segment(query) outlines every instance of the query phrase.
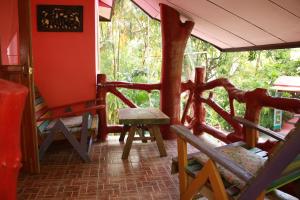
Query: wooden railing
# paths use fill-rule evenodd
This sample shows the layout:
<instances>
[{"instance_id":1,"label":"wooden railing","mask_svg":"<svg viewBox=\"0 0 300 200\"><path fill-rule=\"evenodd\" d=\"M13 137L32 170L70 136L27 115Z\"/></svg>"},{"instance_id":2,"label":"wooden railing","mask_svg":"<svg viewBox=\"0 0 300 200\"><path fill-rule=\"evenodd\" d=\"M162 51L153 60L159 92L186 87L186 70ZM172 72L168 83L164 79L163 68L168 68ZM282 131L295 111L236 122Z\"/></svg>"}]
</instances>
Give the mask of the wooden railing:
<instances>
[{"instance_id":1,"label":"wooden railing","mask_svg":"<svg viewBox=\"0 0 300 200\"><path fill-rule=\"evenodd\" d=\"M150 84L132 83L116 81L107 81L106 79L106 75L104 74L99 74L97 77L97 96L100 100L100 104L106 105L106 97L107 93L110 93L114 95L119 98L122 102L129 107L134 108L138 107L137 106L136 104L129 99L118 90L118 88L123 88L139 90L150 92L154 90L160 90L160 88L161 84ZM120 125L108 125L107 122L107 118L106 109L104 109L98 113L100 118L99 123L99 133L101 134L98 134L100 140L102 140L102 141L106 139L108 133L110 133L121 132L126 131L124 127Z\"/></svg>"},{"instance_id":2,"label":"wooden railing","mask_svg":"<svg viewBox=\"0 0 300 200\"><path fill-rule=\"evenodd\" d=\"M259 124L259 118L262 107L270 107L295 113L300 113L300 100L296 99L273 97L269 96L266 89L258 88L252 91L243 91L237 88L226 79L222 78L205 83L205 72L204 68L196 68L196 73L194 82L190 80L181 84L181 93L188 91L189 95L182 114L181 121L187 128L192 129L194 134L198 135L204 132L208 133L226 143L229 143L242 140L246 141L249 146L258 146L266 150L270 150L274 145L274 143L269 141L262 143L258 143L258 135L257 131L245 128L232 118L236 116L233 102L235 100L246 105L246 110L244 118L256 124ZM137 107L134 102L133 102L121 93L117 88L123 88L139 90L150 92L154 90L160 90L162 84L146 84L111 81L107 81L105 74L99 74L97 80L97 94L101 104L106 104L106 95L108 92L113 94L130 107ZM205 123L205 113L204 104L212 108L217 113L232 127L233 131L229 134ZM123 126L117 125L107 125L106 114L106 110L104 109L99 113L100 119L99 130L100 140L105 140L108 133L126 131ZM223 87L227 92L229 100L230 108L229 112L220 106L217 102L213 100L213 93L211 90L218 87ZM209 96L205 99L203 93L209 91ZM189 112L191 108L194 112ZM187 113L194 113L191 115Z\"/></svg>"},{"instance_id":3,"label":"wooden railing","mask_svg":"<svg viewBox=\"0 0 300 200\"><path fill-rule=\"evenodd\" d=\"M233 118L235 116L234 100L240 103L244 103L246 108L244 118L256 124L259 124L260 113L263 107L269 107L296 113L300 113L300 99L294 99L275 97L269 96L266 89L258 88L252 91L243 91L237 88L228 80L224 78L217 79L206 83L198 80L204 80L204 75L205 73L204 68L196 68L196 78L194 83L190 81L184 84L184 90L189 90L189 97L186 106L185 106L181 122L183 124L188 122L187 128L193 129L194 134L201 134L201 132L206 132L227 143L243 140L246 141L249 146L258 146L265 150L269 150L274 146L274 142L267 141L263 143L258 143L258 132L254 130L243 128ZM205 123L203 103L207 105L213 109L217 113L233 128L233 132L228 135L224 132ZM213 100L213 94L210 90L218 87L223 87L226 91L228 95L230 107L230 111L228 112ZM189 109L194 108L194 115L190 116L187 114ZM203 98L203 93L207 91L209 92L208 98Z\"/></svg>"}]
</instances>

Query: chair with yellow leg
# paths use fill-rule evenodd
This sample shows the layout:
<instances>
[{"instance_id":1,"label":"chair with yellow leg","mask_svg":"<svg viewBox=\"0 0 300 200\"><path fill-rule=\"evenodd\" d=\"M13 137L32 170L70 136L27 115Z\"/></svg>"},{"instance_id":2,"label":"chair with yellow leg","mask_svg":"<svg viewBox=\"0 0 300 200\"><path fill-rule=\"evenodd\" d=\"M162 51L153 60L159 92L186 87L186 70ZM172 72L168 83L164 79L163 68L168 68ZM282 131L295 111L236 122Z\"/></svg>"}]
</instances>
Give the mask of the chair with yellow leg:
<instances>
[{"instance_id":1,"label":"chair with yellow leg","mask_svg":"<svg viewBox=\"0 0 300 200\"><path fill-rule=\"evenodd\" d=\"M246 126L274 136L277 139L281 141L273 154L268 158L267 153L257 148L247 148L246 144L242 142L233 143L217 148L212 148L193 134L186 128L180 125L174 125L170 129L178 135L178 158L173 159L173 169L178 169L180 186L180 195L182 200L192 199L195 194L200 193L210 199L224 200L231 199L247 199L251 200L256 199L297 199L290 195L277 190L277 188L300 178L300 147L299 143L300 139L300 122L298 122L295 129L290 132L288 137L284 139L277 134L254 124L244 119L238 118L234 118L238 121ZM198 149L202 153L187 154L187 144L190 144Z\"/></svg>"}]
</instances>

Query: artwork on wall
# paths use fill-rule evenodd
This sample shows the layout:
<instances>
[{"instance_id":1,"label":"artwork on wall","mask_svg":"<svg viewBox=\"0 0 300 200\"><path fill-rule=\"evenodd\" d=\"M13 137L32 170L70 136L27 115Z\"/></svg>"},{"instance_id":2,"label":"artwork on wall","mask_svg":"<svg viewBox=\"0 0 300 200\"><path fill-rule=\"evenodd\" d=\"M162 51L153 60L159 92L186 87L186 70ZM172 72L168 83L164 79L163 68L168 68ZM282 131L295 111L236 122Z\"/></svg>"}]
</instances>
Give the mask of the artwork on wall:
<instances>
[{"instance_id":1,"label":"artwork on wall","mask_svg":"<svg viewBox=\"0 0 300 200\"><path fill-rule=\"evenodd\" d=\"M83 6L57 5L37 5L37 27L39 32L82 32L83 30Z\"/></svg>"}]
</instances>

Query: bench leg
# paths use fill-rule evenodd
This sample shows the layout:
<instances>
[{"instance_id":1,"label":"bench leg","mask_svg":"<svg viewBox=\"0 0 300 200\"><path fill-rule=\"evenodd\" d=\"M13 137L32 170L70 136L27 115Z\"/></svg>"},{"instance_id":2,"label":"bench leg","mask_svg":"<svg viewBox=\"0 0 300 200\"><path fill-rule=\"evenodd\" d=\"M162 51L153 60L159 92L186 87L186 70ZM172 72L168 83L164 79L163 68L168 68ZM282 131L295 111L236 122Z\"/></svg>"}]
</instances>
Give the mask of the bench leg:
<instances>
[{"instance_id":1,"label":"bench leg","mask_svg":"<svg viewBox=\"0 0 300 200\"><path fill-rule=\"evenodd\" d=\"M129 131L125 146L124 147L122 155L122 159L127 159L131 148L135 133L137 131L137 127L135 126L131 126L131 127Z\"/></svg>"},{"instance_id":2,"label":"bench leg","mask_svg":"<svg viewBox=\"0 0 300 200\"><path fill-rule=\"evenodd\" d=\"M45 153L54 140L54 136L55 132L54 130L50 130L50 132L47 136L46 138L41 145L39 149L39 159L42 160L43 158Z\"/></svg>"},{"instance_id":3,"label":"bench leg","mask_svg":"<svg viewBox=\"0 0 300 200\"><path fill-rule=\"evenodd\" d=\"M155 137L158 149L160 153L161 158L162 157L167 156L167 155L164 145L163 138L162 138L159 126L153 125L149 127L150 130L148 131L152 132L151 134Z\"/></svg>"},{"instance_id":4,"label":"bench leg","mask_svg":"<svg viewBox=\"0 0 300 200\"><path fill-rule=\"evenodd\" d=\"M55 125L53 128L59 131L59 130L63 133L66 138L77 152L85 162L87 162L91 161L89 156L88 155L86 147L85 149L86 145L82 146L77 140L68 130L63 123L59 120Z\"/></svg>"},{"instance_id":5,"label":"bench leg","mask_svg":"<svg viewBox=\"0 0 300 200\"><path fill-rule=\"evenodd\" d=\"M80 144L83 148L84 149L88 150L88 147L89 149L87 142L88 144L88 125L89 113L85 113L82 117L82 127L80 139Z\"/></svg>"}]
</instances>

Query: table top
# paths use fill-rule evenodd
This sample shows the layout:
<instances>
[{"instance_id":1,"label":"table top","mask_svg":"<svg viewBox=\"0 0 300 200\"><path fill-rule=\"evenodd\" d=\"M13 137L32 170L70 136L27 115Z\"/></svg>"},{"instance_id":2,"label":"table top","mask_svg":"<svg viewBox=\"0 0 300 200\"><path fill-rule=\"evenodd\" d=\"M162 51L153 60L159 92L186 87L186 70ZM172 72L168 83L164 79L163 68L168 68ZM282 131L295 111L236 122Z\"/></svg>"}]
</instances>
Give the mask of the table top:
<instances>
[{"instance_id":1,"label":"table top","mask_svg":"<svg viewBox=\"0 0 300 200\"><path fill-rule=\"evenodd\" d=\"M139 124L143 125L148 124L158 124L156 125L163 124L169 124L170 120L169 117L159 110L160 109L154 108L124 108L119 110L119 121L120 123L129 125L130 124Z\"/></svg>"}]
</instances>

